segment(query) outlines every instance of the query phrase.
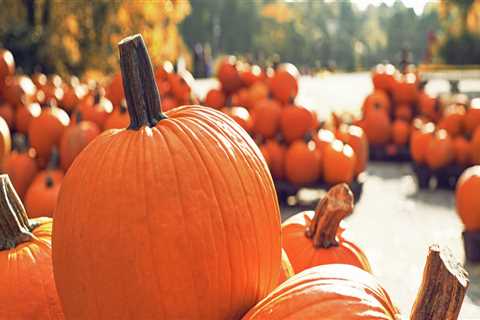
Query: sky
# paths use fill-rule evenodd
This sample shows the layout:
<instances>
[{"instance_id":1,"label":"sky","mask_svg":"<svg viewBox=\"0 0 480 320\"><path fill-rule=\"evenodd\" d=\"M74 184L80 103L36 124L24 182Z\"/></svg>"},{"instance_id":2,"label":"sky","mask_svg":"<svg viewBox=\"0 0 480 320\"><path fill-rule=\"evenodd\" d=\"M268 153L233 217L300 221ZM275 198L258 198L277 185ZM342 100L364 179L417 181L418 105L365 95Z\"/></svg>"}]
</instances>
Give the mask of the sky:
<instances>
[{"instance_id":1,"label":"sky","mask_svg":"<svg viewBox=\"0 0 480 320\"><path fill-rule=\"evenodd\" d=\"M421 15L423 12L425 5L429 2L437 2L440 0L401 0L405 6L409 8L413 8L413 9L417 15ZM381 4L381 3L385 3L386 5L391 6L394 4L395 0L351 0L360 10L364 10L368 7L367 6L371 4L377 6Z\"/></svg>"}]
</instances>

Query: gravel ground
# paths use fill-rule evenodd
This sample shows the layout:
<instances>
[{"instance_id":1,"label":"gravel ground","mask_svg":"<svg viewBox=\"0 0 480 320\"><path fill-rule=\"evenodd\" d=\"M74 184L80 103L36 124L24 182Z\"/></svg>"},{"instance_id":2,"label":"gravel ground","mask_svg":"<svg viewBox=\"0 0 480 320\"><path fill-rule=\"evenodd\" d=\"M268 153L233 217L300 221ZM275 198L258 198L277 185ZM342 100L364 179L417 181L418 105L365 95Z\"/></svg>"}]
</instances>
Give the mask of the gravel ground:
<instances>
[{"instance_id":1,"label":"gravel ground","mask_svg":"<svg viewBox=\"0 0 480 320\"><path fill-rule=\"evenodd\" d=\"M435 243L447 246L460 261L464 261L463 244L461 234L463 227L454 210L454 195L452 191L437 190L433 191L417 191L409 164L370 163L361 199L357 204L354 213L348 219L353 236L366 253L371 263L374 273L389 293L393 300L404 314L408 315L420 283L429 244ZM333 110L358 112L364 97L373 89L367 72L354 74L339 74L315 78L305 77L300 80L300 95L296 102L313 109L323 118ZM461 311L461 319L480 319L480 266L465 265L470 274L470 287ZM202 98L208 89L216 85L216 80L202 80L197 82L194 89ZM448 89L448 83L436 80L427 86L427 91L434 94ZM282 215L284 219L300 210L293 208L282 208ZM467 88L480 88L479 83L470 81Z\"/></svg>"}]
</instances>

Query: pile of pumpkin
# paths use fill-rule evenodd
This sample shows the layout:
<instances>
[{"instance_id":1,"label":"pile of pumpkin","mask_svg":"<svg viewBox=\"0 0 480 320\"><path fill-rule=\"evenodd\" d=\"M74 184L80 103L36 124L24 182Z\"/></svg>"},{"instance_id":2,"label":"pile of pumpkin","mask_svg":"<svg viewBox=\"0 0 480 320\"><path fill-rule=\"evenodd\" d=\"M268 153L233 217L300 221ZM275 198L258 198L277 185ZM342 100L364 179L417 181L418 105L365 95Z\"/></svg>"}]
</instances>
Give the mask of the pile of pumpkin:
<instances>
[{"instance_id":1,"label":"pile of pumpkin","mask_svg":"<svg viewBox=\"0 0 480 320\"><path fill-rule=\"evenodd\" d=\"M346 183L334 186L320 202L315 212L302 212L280 225L279 207L270 173L263 157L251 137L234 121L220 112L200 106L184 106L163 113L148 54L140 35L124 39L119 45L122 76L128 87L126 98L131 121L128 129L110 130L96 137L77 157L64 177L54 218L29 218L8 176L0 174L0 255L5 260L0 279L2 304L0 318L7 319L288 319L324 318L335 319L396 319L400 315L386 292L372 275L365 255L349 238L343 218L353 211L353 196ZM411 314L411 319L457 319L468 283L464 269L434 245L429 253L421 286Z\"/></svg>"},{"instance_id":2,"label":"pile of pumpkin","mask_svg":"<svg viewBox=\"0 0 480 320\"><path fill-rule=\"evenodd\" d=\"M294 65L286 63L280 65L275 69L262 70L259 66L238 62L231 56L221 60L216 73L221 87L209 90L203 104L218 109L229 115L251 135L259 147L266 160L273 178L278 181L286 181L298 187L312 185L321 182L331 185L342 182L349 183L365 170L368 157L368 144L363 130L357 126L349 125L325 127L320 128L315 112L296 104L295 100L298 92L298 71Z\"/></svg>"},{"instance_id":3,"label":"pile of pumpkin","mask_svg":"<svg viewBox=\"0 0 480 320\"><path fill-rule=\"evenodd\" d=\"M120 73L113 77L104 90L97 82L81 83L78 78L72 77L69 81L65 81L58 75L47 76L41 73L36 73L31 76L15 74L15 64L13 55L7 50L0 50L0 164L3 173L7 173L31 216L52 216L64 174L80 151L104 130L126 128L130 122L125 103ZM172 63L167 63L156 68L155 75L165 110L169 110L180 105L196 103L190 85L193 80L192 76L186 71L179 74L173 71Z\"/></svg>"}]
</instances>

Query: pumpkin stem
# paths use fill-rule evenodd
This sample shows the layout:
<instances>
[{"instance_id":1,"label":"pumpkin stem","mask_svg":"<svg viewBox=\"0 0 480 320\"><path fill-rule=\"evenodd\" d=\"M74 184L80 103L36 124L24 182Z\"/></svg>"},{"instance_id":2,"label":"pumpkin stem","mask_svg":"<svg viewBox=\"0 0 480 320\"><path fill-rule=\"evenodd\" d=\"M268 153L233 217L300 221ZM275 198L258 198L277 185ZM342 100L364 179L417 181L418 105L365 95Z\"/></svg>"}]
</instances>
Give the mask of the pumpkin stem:
<instances>
[{"instance_id":1,"label":"pumpkin stem","mask_svg":"<svg viewBox=\"0 0 480 320\"><path fill-rule=\"evenodd\" d=\"M424 270L422 282L410 315L411 320L441 319L450 320L454 320L458 317L469 282L467 273L446 248L441 248L437 245L430 246Z\"/></svg>"},{"instance_id":2,"label":"pumpkin stem","mask_svg":"<svg viewBox=\"0 0 480 320\"><path fill-rule=\"evenodd\" d=\"M47 188L50 188L54 186L54 183L53 178L49 175L48 174L45 178L45 184Z\"/></svg>"},{"instance_id":3,"label":"pumpkin stem","mask_svg":"<svg viewBox=\"0 0 480 320\"><path fill-rule=\"evenodd\" d=\"M77 124L81 124L80 123L83 119L83 114L79 111L77 111L75 115L75 119Z\"/></svg>"},{"instance_id":4,"label":"pumpkin stem","mask_svg":"<svg viewBox=\"0 0 480 320\"><path fill-rule=\"evenodd\" d=\"M307 228L305 233L307 237L312 239L313 243L316 248L327 248L338 245L336 238L337 231L341 220L351 213L353 209L353 201L354 197L352 192L347 184L344 183L333 186L320 201L315 211L315 214L310 224Z\"/></svg>"},{"instance_id":5,"label":"pumpkin stem","mask_svg":"<svg viewBox=\"0 0 480 320\"><path fill-rule=\"evenodd\" d=\"M33 230L34 226L30 224L24 207L11 182L7 174L1 174L0 177L0 250L11 249L23 242L31 240L33 236L30 231Z\"/></svg>"},{"instance_id":6,"label":"pumpkin stem","mask_svg":"<svg viewBox=\"0 0 480 320\"><path fill-rule=\"evenodd\" d=\"M55 145L52 149L49 161L47 165L47 169L52 170L57 169L59 166L59 159L60 157L58 148Z\"/></svg>"},{"instance_id":7,"label":"pumpkin stem","mask_svg":"<svg viewBox=\"0 0 480 320\"><path fill-rule=\"evenodd\" d=\"M99 104L103 96L103 93L101 89L97 87L94 92L93 99L94 97L94 101L93 106L95 106Z\"/></svg>"},{"instance_id":8,"label":"pumpkin stem","mask_svg":"<svg viewBox=\"0 0 480 320\"><path fill-rule=\"evenodd\" d=\"M120 102L119 110L121 114L123 114L127 112L127 105L125 99L122 99L121 104Z\"/></svg>"},{"instance_id":9,"label":"pumpkin stem","mask_svg":"<svg viewBox=\"0 0 480 320\"><path fill-rule=\"evenodd\" d=\"M21 153L25 152L28 148L27 140L26 136L22 134L16 133L13 138L13 149L16 150Z\"/></svg>"},{"instance_id":10,"label":"pumpkin stem","mask_svg":"<svg viewBox=\"0 0 480 320\"><path fill-rule=\"evenodd\" d=\"M119 44L120 64L122 73L123 85L126 100L131 121L129 129L137 130L143 126L153 127L161 120L167 118L161 111L161 106L160 97L156 83L151 62L142 36L138 34L123 39Z\"/></svg>"}]
</instances>

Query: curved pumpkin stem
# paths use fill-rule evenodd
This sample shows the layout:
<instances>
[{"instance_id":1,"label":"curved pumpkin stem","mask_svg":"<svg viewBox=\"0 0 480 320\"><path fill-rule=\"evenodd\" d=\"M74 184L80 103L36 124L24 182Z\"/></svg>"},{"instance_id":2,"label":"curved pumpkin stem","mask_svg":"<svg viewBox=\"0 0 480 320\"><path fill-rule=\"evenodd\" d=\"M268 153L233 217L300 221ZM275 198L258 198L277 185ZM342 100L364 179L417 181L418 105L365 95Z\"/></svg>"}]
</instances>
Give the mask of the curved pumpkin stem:
<instances>
[{"instance_id":1,"label":"curved pumpkin stem","mask_svg":"<svg viewBox=\"0 0 480 320\"><path fill-rule=\"evenodd\" d=\"M13 248L23 242L31 240L33 237L31 231L34 227L29 221L24 207L11 182L7 174L1 174L0 177L0 250L3 250Z\"/></svg>"},{"instance_id":2,"label":"curved pumpkin stem","mask_svg":"<svg viewBox=\"0 0 480 320\"><path fill-rule=\"evenodd\" d=\"M122 73L123 85L126 100L131 121L129 129L137 130L143 126L153 127L161 120L167 118L161 111L161 106L160 97L156 83L151 62L144 42L142 36L138 34L123 39L119 44L120 64Z\"/></svg>"},{"instance_id":3,"label":"curved pumpkin stem","mask_svg":"<svg viewBox=\"0 0 480 320\"><path fill-rule=\"evenodd\" d=\"M333 186L320 201L316 209L315 214L310 224L306 230L306 236L312 239L315 247L320 248L328 248L332 246L337 246L336 236L339 225L343 218L344 218L352 212L353 208L353 203L354 197L352 192L347 184L344 183Z\"/></svg>"},{"instance_id":4,"label":"curved pumpkin stem","mask_svg":"<svg viewBox=\"0 0 480 320\"><path fill-rule=\"evenodd\" d=\"M438 319L453 320L457 319L464 299L469 282L467 273L459 263L458 263L447 249L442 249L437 245L433 245L429 247L429 252L425 266L421 285L411 312L410 319L415 320Z\"/></svg>"}]
</instances>

